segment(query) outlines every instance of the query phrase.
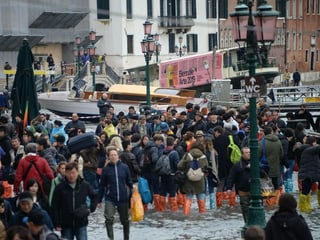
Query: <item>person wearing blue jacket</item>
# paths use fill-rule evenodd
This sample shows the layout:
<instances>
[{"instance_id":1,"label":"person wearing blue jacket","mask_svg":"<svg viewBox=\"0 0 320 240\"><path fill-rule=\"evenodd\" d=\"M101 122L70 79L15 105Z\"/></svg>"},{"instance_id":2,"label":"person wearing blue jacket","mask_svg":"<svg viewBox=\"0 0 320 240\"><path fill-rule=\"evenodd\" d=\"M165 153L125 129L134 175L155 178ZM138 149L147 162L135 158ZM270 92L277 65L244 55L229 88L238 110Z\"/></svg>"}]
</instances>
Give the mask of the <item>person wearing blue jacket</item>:
<instances>
[{"instance_id":1,"label":"person wearing blue jacket","mask_svg":"<svg viewBox=\"0 0 320 240\"><path fill-rule=\"evenodd\" d=\"M104 209L105 222L108 238L112 240L114 239L113 228L115 209L117 208L120 217L120 221L123 226L123 232L124 240L129 240L129 203L132 190L133 184L130 173L129 167L124 163L120 161L119 156L117 149L113 147L109 147L107 151L107 155L109 162L103 169L101 176L99 192L99 203L98 207L101 207L101 203L104 196L105 200L105 211Z\"/></svg>"},{"instance_id":2,"label":"person wearing blue jacket","mask_svg":"<svg viewBox=\"0 0 320 240\"><path fill-rule=\"evenodd\" d=\"M53 127L50 137L49 141L50 139L51 144L55 142L56 141L56 137L59 135L61 135L65 137L65 141L64 144L66 144L67 136L67 135L64 129L64 126L60 120L55 120L54 123Z\"/></svg>"}]
</instances>

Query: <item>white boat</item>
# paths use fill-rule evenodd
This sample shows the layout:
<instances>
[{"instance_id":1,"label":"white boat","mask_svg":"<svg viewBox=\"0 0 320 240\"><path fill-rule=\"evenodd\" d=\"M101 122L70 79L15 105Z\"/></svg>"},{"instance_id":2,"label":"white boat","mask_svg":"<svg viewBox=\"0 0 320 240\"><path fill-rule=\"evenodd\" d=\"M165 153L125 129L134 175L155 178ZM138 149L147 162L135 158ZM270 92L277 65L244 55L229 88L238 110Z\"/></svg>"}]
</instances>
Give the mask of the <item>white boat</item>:
<instances>
[{"instance_id":1,"label":"white boat","mask_svg":"<svg viewBox=\"0 0 320 240\"><path fill-rule=\"evenodd\" d=\"M79 95L82 97L75 97L76 93L75 91L59 91L55 92L39 93L38 99L42 108L45 108L59 115L68 116L75 112L80 116L95 117L99 117L99 111L97 106L97 102L100 98L103 92L84 91ZM166 88L150 87L150 96L152 105L151 106L153 110L165 110L169 106L174 106L179 111L185 110L185 105L189 102L199 104L201 105L202 99L198 98L194 98L195 94L195 91L182 89ZM111 86L107 92L109 100L117 113L121 111L128 113L128 107L133 106L138 110L140 107L141 103L145 102L146 98L146 87L141 85L128 85L116 84Z\"/></svg>"}]
</instances>

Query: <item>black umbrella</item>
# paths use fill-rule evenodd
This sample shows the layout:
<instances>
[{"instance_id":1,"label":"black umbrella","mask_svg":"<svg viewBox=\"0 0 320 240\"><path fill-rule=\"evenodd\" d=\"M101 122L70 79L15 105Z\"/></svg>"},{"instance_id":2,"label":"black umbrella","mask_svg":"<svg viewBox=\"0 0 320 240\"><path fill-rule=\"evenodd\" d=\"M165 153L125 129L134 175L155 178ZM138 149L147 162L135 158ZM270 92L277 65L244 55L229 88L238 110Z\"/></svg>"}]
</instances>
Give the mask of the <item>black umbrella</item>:
<instances>
[{"instance_id":1,"label":"black umbrella","mask_svg":"<svg viewBox=\"0 0 320 240\"><path fill-rule=\"evenodd\" d=\"M34 57L28 43L28 39L24 39L21 46L19 50L17 61L17 70L15 76L13 85L12 90L11 98L13 102L12 115L13 121L18 113L24 114L24 120L25 124L33 119L39 115L38 106L38 102L35 84L34 80L34 76L33 67Z\"/></svg>"}]
</instances>

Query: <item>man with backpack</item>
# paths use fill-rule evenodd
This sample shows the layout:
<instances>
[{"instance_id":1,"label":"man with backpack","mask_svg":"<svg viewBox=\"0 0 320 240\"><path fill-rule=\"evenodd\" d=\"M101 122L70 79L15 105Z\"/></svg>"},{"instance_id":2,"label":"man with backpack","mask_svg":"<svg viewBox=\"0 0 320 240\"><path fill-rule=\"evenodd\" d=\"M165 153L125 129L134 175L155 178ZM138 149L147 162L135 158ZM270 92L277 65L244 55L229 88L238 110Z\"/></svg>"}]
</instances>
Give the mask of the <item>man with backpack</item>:
<instances>
[{"instance_id":1,"label":"man with backpack","mask_svg":"<svg viewBox=\"0 0 320 240\"><path fill-rule=\"evenodd\" d=\"M163 136L160 134L155 134L153 138L153 141L149 141L146 143L142 153L142 159L140 163L140 165L142 168L142 177L146 179L147 179L150 189L151 193L153 196L153 203L156 211L159 211L160 187L159 175L156 173L155 168L156 163L163 153L164 146L163 142L164 142Z\"/></svg>"},{"instance_id":2,"label":"man with backpack","mask_svg":"<svg viewBox=\"0 0 320 240\"><path fill-rule=\"evenodd\" d=\"M168 199L170 210L173 212L178 211L178 208L176 196L177 186L175 182L175 178L174 174L177 170L177 165L180 159L178 153L174 149L175 140L173 136L168 136L166 140L167 144L166 148L164 149L163 154L158 160L156 164L156 170L160 177L160 188L159 211L166 211L166 198L167 194L169 195Z\"/></svg>"}]
</instances>

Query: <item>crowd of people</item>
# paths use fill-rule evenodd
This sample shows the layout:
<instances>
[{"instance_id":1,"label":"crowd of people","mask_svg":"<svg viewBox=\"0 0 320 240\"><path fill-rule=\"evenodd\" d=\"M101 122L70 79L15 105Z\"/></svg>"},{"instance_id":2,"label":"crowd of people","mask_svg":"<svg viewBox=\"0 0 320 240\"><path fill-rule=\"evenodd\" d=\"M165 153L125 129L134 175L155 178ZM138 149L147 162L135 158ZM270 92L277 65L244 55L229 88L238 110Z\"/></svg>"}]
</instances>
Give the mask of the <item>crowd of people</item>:
<instances>
[{"instance_id":1,"label":"crowd of people","mask_svg":"<svg viewBox=\"0 0 320 240\"><path fill-rule=\"evenodd\" d=\"M152 114L147 108L142 115L132 106L128 106L128 113L117 112L103 94L97 106L100 110L100 120L95 129L96 141L95 145L71 154L68 148L68 142L73 138L86 133L86 124L81 121L76 113L72 113L72 119L65 125L59 120L50 121L50 116L42 113L30 122L30 126L24 128L22 115L18 113L12 123L6 115L0 116L0 135L1 177L3 181L0 201L4 202L4 212L0 214L1 221L9 239L11 229L16 227L17 234L29 234L35 239L41 239L40 235L48 235L52 240L58 237L51 230L61 231L61 236L66 239L87 239L88 216L104 201L104 212L106 229L109 239L114 239L113 229L114 215L117 209L123 229L123 238L129 240L129 210L130 196L140 177L147 179L153 201L144 203L144 211L166 211L167 205L174 214L182 206L182 212L187 216L191 214L192 199L196 196L199 213L205 214L207 210L222 206L223 199L229 199L229 206L234 206L236 193L240 196L240 203L245 224L248 219L248 208L250 204L250 155L249 138L250 126L248 106L242 106L238 109L230 109L220 106L200 109L198 105L187 103L185 111L178 112L174 107L168 107L167 111L159 114ZM311 187L320 180L320 148L315 137L307 134L305 130L311 128L318 133L320 128L320 119L315 120L304 104L297 112L287 114L287 122L280 118L279 112L271 110L262 97L257 103L259 152L260 158L265 153L269 165L262 170L271 178L276 196L268 199L267 204L277 206L281 198L283 186L286 193L293 192L292 174L295 166L299 168L300 193L298 207L301 212L311 213ZM230 135L241 150L241 160L234 164L230 158ZM8 200L4 199L7 184L13 184L14 195L18 198L18 204L8 204ZM160 174L156 168L157 161L167 158L161 156L167 156L170 168L166 174ZM183 181L177 181L178 171L183 177ZM320 191L318 191L318 202L320 207ZM209 206L205 205L209 196ZM277 239L270 236L266 239Z\"/></svg>"}]
</instances>

